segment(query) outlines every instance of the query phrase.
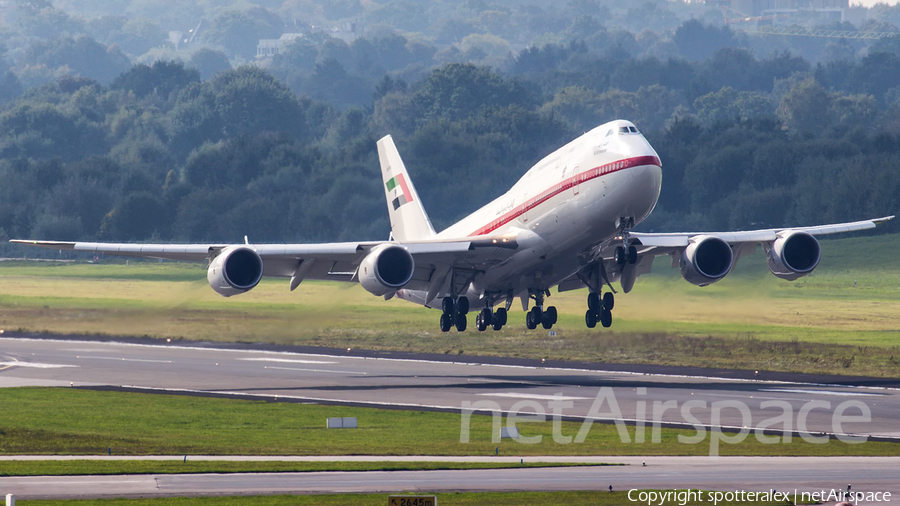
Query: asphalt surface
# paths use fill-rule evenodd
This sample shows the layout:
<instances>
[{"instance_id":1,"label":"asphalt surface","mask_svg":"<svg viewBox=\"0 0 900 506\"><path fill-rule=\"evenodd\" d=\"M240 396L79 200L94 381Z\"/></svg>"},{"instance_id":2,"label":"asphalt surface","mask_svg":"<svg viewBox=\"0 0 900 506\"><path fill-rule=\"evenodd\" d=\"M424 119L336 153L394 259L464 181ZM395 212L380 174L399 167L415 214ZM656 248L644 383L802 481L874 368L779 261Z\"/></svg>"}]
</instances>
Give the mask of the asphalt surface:
<instances>
[{"instance_id":1,"label":"asphalt surface","mask_svg":"<svg viewBox=\"0 0 900 506\"><path fill-rule=\"evenodd\" d=\"M235 396L412 409L429 409L459 412L461 407L484 412L509 411L554 413L571 420L595 419L691 426L697 424L736 430L766 426L773 430L806 431L816 437L822 434L848 434L900 439L900 388L891 384L856 386L845 384L790 381L717 377L714 370L710 375L681 375L538 365L490 364L459 356L455 362L432 360L430 356L399 358L369 355L298 353L244 349L45 339L28 339L9 337L0 338L0 386L53 385L147 389L203 395ZM787 412L791 422L768 423ZM869 413L871 421L851 421Z\"/></svg>"},{"instance_id":2,"label":"asphalt surface","mask_svg":"<svg viewBox=\"0 0 900 506\"><path fill-rule=\"evenodd\" d=\"M762 426L794 432L805 427L804 436L856 434L889 439L900 438L900 386L896 380L763 373L593 364L543 364L533 361L380 353L350 350L299 349L188 343L113 342L109 340L37 339L6 333L0 340L0 387L40 385L141 390L180 394L259 398L408 409L459 412L462 407L485 410L557 413L568 419L624 420L645 424L648 443L654 419L665 425L706 425L736 431ZM863 458L858 460L781 458L764 461L751 458L697 459L647 457L648 469L635 465L618 468L362 473L318 473L263 475L172 475L116 477L0 478L0 493L66 497L96 494L99 489L112 495L372 491L430 490L599 490L607 487L674 488L699 487L716 490L768 490L772 488L832 488L854 482L854 490L893 491L900 483L900 459ZM872 416L869 421L848 421L836 416L853 417L867 412Z\"/></svg>"}]
</instances>

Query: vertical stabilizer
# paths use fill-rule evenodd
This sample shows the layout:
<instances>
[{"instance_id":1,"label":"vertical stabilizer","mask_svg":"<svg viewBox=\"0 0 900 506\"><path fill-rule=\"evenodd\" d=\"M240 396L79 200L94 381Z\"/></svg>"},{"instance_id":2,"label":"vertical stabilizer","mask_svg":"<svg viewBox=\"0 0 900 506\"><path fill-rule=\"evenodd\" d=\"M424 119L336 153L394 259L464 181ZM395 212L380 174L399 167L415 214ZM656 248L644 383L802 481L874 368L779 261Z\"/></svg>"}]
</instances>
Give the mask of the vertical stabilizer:
<instances>
[{"instance_id":1,"label":"vertical stabilizer","mask_svg":"<svg viewBox=\"0 0 900 506\"><path fill-rule=\"evenodd\" d=\"M401 158L391 137L387 136L377 141L378 153L382 171L382 178L386 194L387 204L393 239L400 242L427 239L433 237L435 233L430 221L427 216Z\"/></svg>"}]
</instances>

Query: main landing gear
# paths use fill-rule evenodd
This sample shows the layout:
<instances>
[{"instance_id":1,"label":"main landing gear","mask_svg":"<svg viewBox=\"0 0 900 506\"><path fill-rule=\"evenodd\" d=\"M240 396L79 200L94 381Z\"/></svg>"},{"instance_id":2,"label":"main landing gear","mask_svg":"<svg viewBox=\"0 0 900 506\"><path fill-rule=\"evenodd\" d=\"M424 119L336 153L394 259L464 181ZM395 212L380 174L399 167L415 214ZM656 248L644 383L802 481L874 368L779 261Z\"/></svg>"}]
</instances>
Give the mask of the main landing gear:
<instances>
[{"instance_id":1,"label":"main landing gear","mask_svg":"<svg viewBox=\"0 0 900 506\"><path fill-rule=\"evenodd\" d=\"M467 326L467 320L466 316L469 310L469 299L463 296L456 299L452 297L446 297L442 299L442 308L443 312L440 319L440 327L442 332L448 332L452 326L455 326L459 332L465 331Z\"/></svg>"},{"instance_id":2,"label":"main landing gear","mask_svg":"<svg viewBox=\"0 0 900 506\"><path fill-rule=\"evenodd\" d=\"M557 323L558 314L554 306L547 307L545 311L543 308L543 301L545 292L542 290L532 290L531 297L535 300L536 304L531 310L526 313L526 327L531 330L535 330L539 324L545 329L551 329L553 325ZM549 291L545 293L549 294Z\"/></svg>"},{"instance_id":3,"label":"main landing gear","mask_svg":"<svg viewBox=\"0 0 900 506\"><path fill-rule=\"evenodd\" d=\"M484 307L476 317L476 327L478 331L484 331L489 327L498 332L507 322L507 309L502 307L493 312L490 307Z\"/></svg>"},{"instance_id":4,"label":"main landing gear","mask_svg":"<svg viewBox=\"0 0 900 506\"><path fill-rule=\"evenodd\" d=\"M587 328L595 328L598 320L604 328L610 327L612 323L612 310L614 306L614 295L610 292L604 293L601 299L600 293L593 292L588 295L587 304L588 302L588 309L585 315L585 320Z\"/></svg>"}]
</instances>

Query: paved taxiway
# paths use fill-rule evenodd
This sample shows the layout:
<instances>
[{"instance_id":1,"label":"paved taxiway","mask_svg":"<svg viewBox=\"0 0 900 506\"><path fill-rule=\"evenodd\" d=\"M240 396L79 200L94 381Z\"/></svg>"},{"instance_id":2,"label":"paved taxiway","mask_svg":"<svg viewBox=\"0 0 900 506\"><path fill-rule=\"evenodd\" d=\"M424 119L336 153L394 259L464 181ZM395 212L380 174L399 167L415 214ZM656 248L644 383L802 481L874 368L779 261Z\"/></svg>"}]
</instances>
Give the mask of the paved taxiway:
<instances>
[{"instance_id":1,"label":"paved taxiway","mask_svg":"<svg viewBox=\"0 0 900 506\"><path fill-rule=\"evenodd\" d=\"M754 427L789 410L792 419L790 429L796 431L802 418L810 433L847 433L892 438L900 438L900 389L896 383L863 386L604 371L601 363L596 370L474 363L459 356L459 362L331 354L294 353L184 345L151 345L6 337L0 340L0 386L39 385L109 386L188 391L203 394L254 396L307 401L457 411L465 405L480 409L557 412L569 419L611 418L617 408L625 420L656 420L672 424L695 423L685 415L693 416L702 424L733 428ZM835 423L834 411L843 405L845 417L860 416L865 409L871 413L871 421ZM654 404L664 407L672 406L654 415ZM550 402L561 401L561 407L553 408ZM770 428L785 429L784 422ZM602 405L597 402L598 395L604 396ZM683 408L691 401L690 412Z\"/></svg>"},{"instance_id":2,"label":"paved taxiway","mask_svg":"<svg viewBox=\"0 0 900 506\"><path fill-rule=\"evenodd\" d=\"M773 458L769 457L725 457L714 460L702 457L626 457L613 459L628 465L596 467L437 471L346 472L201 475L160 475L49 477L20 477L0 478L0 490L22 497L94 497L136 495L178 495L243 494L419 491L426 492L457 491L519 491L607 490L610 484L615 490L642 489L698 489L727 491L766 492L772 490L805 492L843 490L849 482L857 492L890 492L895 500L900 496L900 457Z\"/></svg>"}]
</instances>

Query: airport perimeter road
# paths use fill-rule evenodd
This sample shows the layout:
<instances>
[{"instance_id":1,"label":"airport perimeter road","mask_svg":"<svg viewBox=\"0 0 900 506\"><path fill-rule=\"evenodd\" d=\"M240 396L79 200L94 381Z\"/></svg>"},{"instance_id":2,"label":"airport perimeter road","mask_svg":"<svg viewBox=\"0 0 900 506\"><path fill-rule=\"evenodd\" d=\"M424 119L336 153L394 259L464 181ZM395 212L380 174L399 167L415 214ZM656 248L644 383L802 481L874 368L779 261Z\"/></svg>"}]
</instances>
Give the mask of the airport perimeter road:
<instances>
[{"instance_id":1,"label":"airport perimeter road","mask_svg":"<svg viewBox=\"0 0 900 506\"><path fill-rule=\"evenodd\" d=\"M891 492L893 501L900 496L900 458L868 458L852 457L816 458L727 457L714 460L702 457L641 457L618 459L631 465L601 467L439 471L423 471L236 474L45 477L0 477L0 493L15 493L18 498L103 497L134 495L191 495L372 492L517 491L607 490L611 484L615 490L642 489L698 489L721 491L767 492L771 490L804 492L842 490L851 483L853 492ZM646 460L647 466L643 467L638 459ZM876 503L861 501L857 505Z\"/></svg>"},{"instance_id":2,"label":"airport perimeter road","mask_svg":"<svg viewBox=\"0 0 900 506\"><path fill-rule=\"evenodd\" d=\"M553 414L552 400L559 403L558 413L571 420L587 417L684 423L691 421L686 412L702 423L733 428L755 427L790 410L792 431L804 420L807 430L817 433L849 433L900 438L900 391L893 380L862 382L865 386L708 377L693 369L692 374L659 374L602 370L603 364L588 368L543 367L473 363L460 356L460 362L389 358L364 352L357 355L294 353L238 349L233 345L212 346L121 344L107 342L17 338L8 333L0 341L0 386L36 385L133 387L206 394L274 397L307 401L423 409L459 410L465 405L484 410L540 409ZM865 411L871 412L871 421L834 424L836 412L846 417L860 416ZM783 422L770 427L783 430Z\"/></svg>"}]
</instances>

